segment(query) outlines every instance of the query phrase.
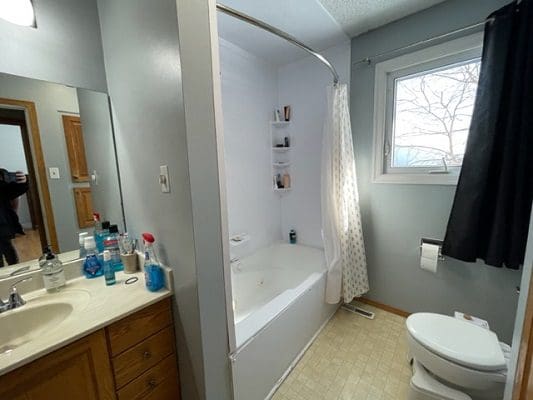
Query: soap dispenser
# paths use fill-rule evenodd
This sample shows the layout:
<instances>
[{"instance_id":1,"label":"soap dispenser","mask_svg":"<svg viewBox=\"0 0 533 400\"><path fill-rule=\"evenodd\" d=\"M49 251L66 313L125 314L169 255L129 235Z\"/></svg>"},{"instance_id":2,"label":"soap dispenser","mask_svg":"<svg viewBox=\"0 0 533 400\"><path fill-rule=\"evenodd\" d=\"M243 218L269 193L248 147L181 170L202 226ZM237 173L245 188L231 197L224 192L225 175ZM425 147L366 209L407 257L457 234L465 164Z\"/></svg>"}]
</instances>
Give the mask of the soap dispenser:
<instances>
[{"instance_id":1,"label":"soap dispenser","mask_svg":"<svg viewBox=\"0 0 533 400\"><path fill-rule=\"evenodd\" d=\"M60 260L50 251L46 255L44 263L41 268L41 273L43 278L44 286L47 292L51 293L59 291L59 289L66 285L66 280L64 271L63 266Z\"/></svg>"}]
</instances>

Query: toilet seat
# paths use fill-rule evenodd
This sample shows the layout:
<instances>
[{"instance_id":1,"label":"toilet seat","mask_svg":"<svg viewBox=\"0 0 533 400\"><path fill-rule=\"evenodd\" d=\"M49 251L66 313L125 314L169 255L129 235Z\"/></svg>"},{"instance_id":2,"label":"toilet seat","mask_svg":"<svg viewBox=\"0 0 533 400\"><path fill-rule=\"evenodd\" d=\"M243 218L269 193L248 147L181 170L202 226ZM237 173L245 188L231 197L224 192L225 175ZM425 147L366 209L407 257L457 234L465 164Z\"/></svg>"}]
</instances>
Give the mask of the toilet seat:
<instances>
[{"instance_id":1,"label":"toilet seat","mask_svg":"<svg viewBox=\"0 0 533 400\"><path fill-rule=\"evenodd\" d=\"M491 331L458 319L444 315L429 313L417 313L409 316L406 322L408 331L412 338L432 352L447 360L473 370L480 371L494 372L503 370L507 367L505 358L496 334Z\"/></svg>"},{"instance_id":2,"label":"toilet seat","mask_svg":"<svg viewBox=\"0 0 533 400\"><path fill-rule=\"evenodd\" d=\"M466 349L467 354L458 354L458 350L462 344L467 343L480 337L475 332L462 341L457 332L464 333L460 326L458 332L451 329L455 324L450 324L444 319L437 320L441 323L432 325L428 323L437 319L432 317L439 314L424 314L418 317L414 314L408 318L407 336L410 355L426 369L445 384L457 388L475 398L492 399L501 399L507 376L507 365L504 357L503 368L496 370L499 365L498 351L504 356L497 338L494 334L498 350L494 350L492 339L492 335L484 336L488 344L488 349L494 353L494 357L480 358L481 369L463 364L473 365L476 355ZM462 343L457 346L452 346L451 351L445 344L453 343L453 338ZM434 346L434 341L444 337L439 346ZM458 320L462 324L471 324ZM431 325L426 330L424 325ZM491 363L490 360L497 360ZM482 338L484 333L480 333Z\"/></svg>"}]
</instances>

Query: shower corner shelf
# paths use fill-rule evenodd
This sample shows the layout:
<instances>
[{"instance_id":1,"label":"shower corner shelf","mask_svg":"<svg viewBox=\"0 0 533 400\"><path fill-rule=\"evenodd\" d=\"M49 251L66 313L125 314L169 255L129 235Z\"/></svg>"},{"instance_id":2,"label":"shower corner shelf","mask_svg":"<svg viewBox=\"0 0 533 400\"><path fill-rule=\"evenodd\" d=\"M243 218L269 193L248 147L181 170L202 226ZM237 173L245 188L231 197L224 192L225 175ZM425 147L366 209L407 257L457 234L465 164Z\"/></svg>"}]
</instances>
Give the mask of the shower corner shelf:
<instances>
[{"instance_id":1,"label":"shower corner shelf","mask_svg":"<svg viewBox=\"0 0 533 400\"><path fill-rule=\"evenodd\" d=\"M246 233L242 233L240 234L234 235L230 237L230 244L232 247L236 247L245 244L245 243L250 241L250 235Z\"/></svg>"},{"instance_id":2,"label":"shower corner shelf","mask_svg":"<svg viewBox=\"0 0 533 400\"><path fill-rule=\"evenodd\" d=\"M291 176L291 152L294 143L290 125L290 121L270 121L271 154L271 163L272 175L275 181L278 174L282 179L284 174ZM275 183L272 190L277 194L282 195L290 192L292 187L292 182L288 188L277 188ZM276 147L281 144L284 147ZM285 148L284 144L290 145Z\"/></svg>"},{"instance_id":3,"label":"shower corner shelf","mask_svg":"<svg viewBox=\"0 0 533 400\"><path fill-rule=\"evenodd\" d=\"M270 124L274 127L285 127L289 125L290 123L290 121L270 121Z\"/></svg>"}]
</instances>

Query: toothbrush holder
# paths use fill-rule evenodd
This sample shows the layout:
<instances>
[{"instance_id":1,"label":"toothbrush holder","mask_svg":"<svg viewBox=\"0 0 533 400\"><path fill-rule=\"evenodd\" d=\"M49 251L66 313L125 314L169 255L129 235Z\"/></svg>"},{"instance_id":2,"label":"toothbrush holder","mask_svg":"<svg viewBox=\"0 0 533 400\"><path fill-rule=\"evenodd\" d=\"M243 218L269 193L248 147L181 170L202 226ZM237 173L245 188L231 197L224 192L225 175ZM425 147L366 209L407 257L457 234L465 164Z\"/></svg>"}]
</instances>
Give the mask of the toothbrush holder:
<instances>
[{"instance_id":1,"label":"toothbrush holder","mask_svg":"<svg viewBox=\"0 0 533 400\"><path fill-rule=\"evenodd\" d=\"M133 253L134 254L121 254L121 259L124 267L124 271L126 274L130 274L135 273L139 271L138 258L137 254Z\"/></svg>"}]
</instances>

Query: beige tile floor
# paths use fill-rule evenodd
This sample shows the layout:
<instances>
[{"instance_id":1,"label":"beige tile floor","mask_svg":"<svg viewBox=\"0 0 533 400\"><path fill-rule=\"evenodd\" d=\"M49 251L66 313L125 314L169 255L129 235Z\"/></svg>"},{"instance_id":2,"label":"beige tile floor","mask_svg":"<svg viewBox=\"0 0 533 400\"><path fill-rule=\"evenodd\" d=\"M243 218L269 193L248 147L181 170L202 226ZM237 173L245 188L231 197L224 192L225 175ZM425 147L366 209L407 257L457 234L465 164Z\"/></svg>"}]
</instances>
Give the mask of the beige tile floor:
<instances>
[{"instance_id":1,"label":"beige tile floor","mask_svg":"<svg viewBox=\"0 0 533 400\"><path fill-rule=\"evenodd\" d=\"M411 375L411 370L407 360L407 348L405 336L405 318L365 305L361 306L375 312L376 316L373 321L341 309L336 313L274 395L272 400L407 400L408 385Z\"/></svg>"}]
</instances>

